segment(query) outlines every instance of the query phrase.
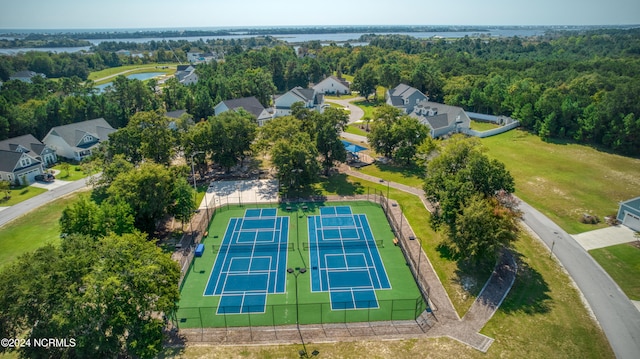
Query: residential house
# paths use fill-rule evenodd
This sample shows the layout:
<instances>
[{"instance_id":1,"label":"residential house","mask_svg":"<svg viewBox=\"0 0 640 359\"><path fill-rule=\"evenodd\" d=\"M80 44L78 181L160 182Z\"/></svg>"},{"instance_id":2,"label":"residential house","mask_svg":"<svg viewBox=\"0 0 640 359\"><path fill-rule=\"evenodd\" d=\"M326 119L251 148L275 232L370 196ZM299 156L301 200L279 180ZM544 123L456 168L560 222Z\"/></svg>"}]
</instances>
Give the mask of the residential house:
<instances>
[{"instance_id":1,"label":"residential house","mask_svg":"<svg viewBox=\"0 0 640 359\"><path fill-rule=\"evenodd\" d=\"M44 74L31 71L19 71L10 76L9 80L18 80L23 82L30 83L32 82L32 78L36 76L39 76L43 78L47 78Z\"/></svg>"},{"instance_id":2,"label":"residential house","mask_svg":"<svg viewBox=\"0 0 640 359\"><path fill-rule=\"evenodd\" d=\"M400 84L394 88L387 91L385 95L386 103L402 110L407 114L410 114L419 102L428 100L427 96L417 89L405 84Z\"/></svg>"},{"instance_id":3,"label":"residential house","mask_svg":"<svg viewBox=\"0 0 640 359\"><path fill-rule=\"evenodd\" d=\"M635 231L640 232L640 196L632 199L620 203L619 210L616 218L624 225Z\"/></svg>"},{"instance_id":4,"label":"residential house","mask_svg":"<svg viewBox=\"0 0 640 359\"><path fill-rule=\"evenodd\" d=\"M187 127L194 124L193 120L193 116L187 113L186 110L177 110L171 111L166 113L165 116L172 119L169 124L169 128L173 130L177 130L180 128L186 130ZM186 117L186 121L183 121L183 116Z\"/></svg>"},{"instance_id":5,"label":"residential house","mask_svg":"<svg viewBox=\"0 0 640 359\"><path fill-rule=\"evenodd\" d=\"M44 166L50 166L57 162L57 157L55 151L38 140L33 135L29 134L1 141L0 142L0 150L2 150L25 153L43 163Z\"/></svg>"},{"instance_id":6,"label":"residential house","mask_svg":"<svg viewBox=\"0 0 640 359\"><path fill-rule=\"evenodd\" d=\"M234 99L222 101L214 107L214 112L216 116L224 112L231 110L237 110L241 108L253 115L256 119L259 126L263 126L265 122L269 120L273 117L271 112L265 108L258 100L255 96L245 97L247 98Z\"/></svg>"},{"instance_id":7,"label":"residential house","mask_svg":"<svg viewBox=\"0 0 640 359\"><path fill-rule=\"evenodd\" d=\"M0 150L0 180L4 180L13 183L17 181L21 184L25 185L34 182L36 176L44 173L42 163L35 158L26 153L22 152L9 151L5 150Z\"/></svg>"},{"instance_id":8,"label":"residential house","mask_svg":"<svg viewBox=\"0 0 640 359\"><path fill-rule=\"evenodd\" d=\"M192 64L205 63L209 63L217 60L220 56L217 52L204 53L194 52L188 52L187 54L187 58L188 62Z\"/></svg>"},{"instance_id":9,"label":"residential house","mask_svg":"<svg viewBox=\"0 0 640 359\"><path fill-rule=\"evenodd\" d=\"M116 131L109 124L104 118L90 120L61 126L53 127L44 138L42 142L55 150L58 156L78 161L92 154L92 152L100 143L108 140L108 135Z\"/></svg>"},{"instance_id":10,"label":"residential house","mask_svg":"<svg viewBox=\"0 0 640 359\"><path fill-rule=\"evenodd\" d=\"M436 138L449 134L462 132L470 128L470 118L462 108L423 100L417 103L409 114L409 116L416 118L422 123L429 127L431 137Z\"/></svg>"},{"instance_id":11,"label":"residential house","mask_svg":"<svg viewBox=\"0 0 640 359\"><path fill-rule=\"evenodd\" d=\"M334 76L330 76L321 81L317 84L313 86L313 89L320 93L336 95L345 95L351 93L350 88L350 84L345 80L341 78Z\"/></svg>"},{"instance_id":12,"label":"residential house","mask_svg":"<svg viewBox=\"0 0 640 359\"><path fill-rule=\"evenodd\" d=\"M175 75L179 82L183 84L188 85L194 84L198 82L198 77L195 70L195 67L190 65L178 65Z\"/></svg>"},{"instance_id":13,"label":"residential house","mask_svg":"<svg viewBox=\"0 0 640 359\"><path fill-rule=\"evenodd\" d=\"M39 141L33 135L25 135L1 141L0 142L0 180L5 180L14 183L18 180L22 184L26 185L35 181L35 176L45 173L45 165L54 164L57 160L55 152L50 148Z\"/></svg>"},{"instance_id":14,"label":"residential house","mask_svg":"<svg viewBox=\"0 0 640 359\"><path fill-rule=\"evenodd\" d=\"M275 109L274 117L286 116L291 114L291 106L295 103L300 102L304 103L304 107L322 113L325 107L324 96L321 92L319 92L314 89L304 89L298 86L286 93L274 99Z\"/></svg>"}]
</instances>

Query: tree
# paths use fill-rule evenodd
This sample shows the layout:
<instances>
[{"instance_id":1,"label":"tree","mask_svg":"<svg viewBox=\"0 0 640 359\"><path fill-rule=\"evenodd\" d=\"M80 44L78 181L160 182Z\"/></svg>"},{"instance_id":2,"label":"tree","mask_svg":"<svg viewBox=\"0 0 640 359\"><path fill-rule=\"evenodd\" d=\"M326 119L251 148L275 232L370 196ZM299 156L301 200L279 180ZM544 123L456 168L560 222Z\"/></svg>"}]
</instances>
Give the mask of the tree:
<instances>
[{"instance_id":1,"label":"tree","mask_svg":"<svg viewBox=\"0 0 640 359\"><path fill-rule=\"evenodd\" d=\"M99 205L82 195L77 202L66 207L63 211L59 221L61 230L66 235L87 235L91 237L101 237L113 233L119 235L134 232L134 217L131 209L126 203L120 202L111 203L109 202L104 202Z\"/></svg>"},{"instance_id":2,"label":"tree","mask_svg":"<svg viewBox=\"0 0 640 359\"><path fill-rule=\"evenodd\" d=\"M170 213L175 216L175 218L181 221L184 229L184 223L190 220L193 215L197 205L195 201L195 194L193 189L184 178L178 178L175 183L172 193L172 197L174 201L169 210Z\"/></svg>"},{"instance_id":3,"label":"tree","mask_svg":"<svg viewBox=\"0 0 640 359\"><path fill-rule=\"evenodd\" d=\"M169 208L175 201L172 196L173 188L175 184L174 176L166 167L150 162L145 162L138 167L130 171L120 173L113 181L107 190L108 200L112 203L116 203L123 202L128 204L133 211L135 220L135 227L148 234L153 234L157 223L162 217L168 213Z\"/></svg>"},{"instance_id":4,"label":"tree","mask_svg":"<svg viewBox=\"0 0 640 359\"><path fill-rule=\"evenodd\" d=\"M375 68L371 64L367 64L356 72L352 86L352 90L356 91L368 101L369 94L375 93L378 80L376 76Z\"/></svg>"},{"instance_id":5,"label":"tree","mask_svg":"<svg viewBox=\"0 0 640 359\"><path fill-rule=\"evenodd\" d=\"M211 137L211 149L213 161L230 171L231 167L243 161L250 149L252 143L256 136L257 126L252 116L246 112L227 111L217 116L211 117L209 120Z\"/></svg>"},{"instance_id":6,"label":"tree","mask_svg":"<svg viewBox=\"0 0 640 359\"><path fill-rule=\"evenodd\" d=\"M160 111L137 112L131 119L127 127L135 131L139 131L140 145L139 149L142 157L160 164L168 165L175 154L174 152L177 142L174 131L169 126L170 119Z\"/></svg>"},{"instance_id":7,"label":"tree","mask_svg":"<svg viewBox=\"0 0 640 359\"><path fill-rule=\"evenodd\" d=\"M315 131L316 147L322 159L322 166L327 176L329 171L335 162L342 162L346 161L346 151L344 145L340 139L340 134L344 129L348 121L348 116L343 110L331 107L328 107L318 119Z\"/></svg>"},{"instance_id":8,"label":"tree","mask_svg":"<svg viewBox=\"0 0 640 359\"><path fill-rule=\"evenodd\" d=\"M7 200L10 198L10 191L11 185L9 181L4 180L0 180L0 191L3 192L4 192L4 199Z\"/></svg>"},{"instance_id":9,"label":"tree","mask_svg":"<svg viewBox=\"0 0 640 359\"><path fill-rule=\"evenodd\" d=\"M391 158L396 145L396 139L393 135L392 130L393 124L402 114L401 110L389 105L385 105L377 108L374 112L374 119L371 125L371 129L367 136L368 140L372 147L376 152L381 153L386 157Z\"/></svg>"},{"instance_id":10,"label":"tree","mask_svg":"<svg viewBox=\"0 0 640 359\"><path fill-rule=\"evenodd\" d=\"M308 186L316 180L320 167L317 161L318 153L309 135L305 132L297 132L289 134L288 138L279 139L274 143L271 153L272 162L278 172L277 176L282 186L295 190L299 188Z\"/></svg>"},{"instance_id":11,"label":"tree","mask_svg":"<svg viewBox=\"0 0 640 359\"><path fill-rule=\"evenodd\" d=\"M494 200L486 200L483 196L476 194L469 199L456 220L455 232L451 234L450 239L454 244L458 255L462 258L471 258L477 261L494 261L501 250L517 239L518 225L516 218L510 211L502 207Z\"/></svg>"},{"instance_id":12,"label":"tree","mask_svg":"<svg viewBox=\"0 0 640 359\"><path fill-rule=\"evenodd\" d=\"M101 238L82 236L70 236L62 240L61 246L47 245L31 253L27 253L5 267L0 277L0 336L16 338L26 335L25 339L56 338L66 338L75 340L75 346L50 347L34 346L20 348L20 355L27 357L128 357L153 358L162 348L164 324L161 315L169 316L176 310L179 297L177 283L180 271L176 262L142 234L137 233L120 236L112 235ZM2 346L1 351L8 350Z\"/></svg>"},{"instance_id":13,"label":"tree","mask_svg":"<svg viewBox=\"0 0 640 359\"><path fill-rule=\"evenodd\" d=\"M454 246L454 252L462 258L466 257L478 261L493 258L499 249L513 241L518 228L516 219L521 215L510 195L514 190L514 180L503 164L495 160L489 160L483 152L477 139L468 139L461 136L454 136L441 147L437 156L428 161L424 189L428 199L435 205L436 212L432 214L431 221L432 228L445 231Z\"/></svg>"},{"instance_id":14,"label":"tree","mask_svg":"<svg viewBox=\"0 0 640 359\"><path fill-rule=\"evenodd\" d=\"M393 154L393 159L398 162L407 165L413 164L417 153L418 146L429 136L429 129L417 119L406 115L404 115L397 119L393 124L391 128L391 135L395 144Z\"/></svg>"}]
</instances>

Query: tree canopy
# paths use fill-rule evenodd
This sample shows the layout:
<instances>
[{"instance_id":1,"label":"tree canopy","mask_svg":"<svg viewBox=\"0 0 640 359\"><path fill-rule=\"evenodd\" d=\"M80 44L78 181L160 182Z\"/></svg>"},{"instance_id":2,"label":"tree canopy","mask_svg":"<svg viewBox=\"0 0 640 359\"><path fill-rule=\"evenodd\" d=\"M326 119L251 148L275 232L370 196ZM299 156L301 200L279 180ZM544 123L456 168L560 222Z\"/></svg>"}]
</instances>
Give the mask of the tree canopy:
<instances>
[{"instance_id":1,"label":"tree canopy","mask_svg":"<svg viewBox=\"0 0 640 359\"><path fill-rule=\"evenodd\" d=\"M501 162L488 159L483 152L477 139L455 136L438 148L438 155L427 162L424 189L428 199L435 204L436 209L431 218L431 227L444 231L453 245L454 251L458 256L479 261L495 258L499 250L515 239L518 227L516 221L520 214L513 202L507 200L515 189L513 178Z\"/></svg>"},{"instance_id":2,"label":"tree canopy","mask_svg":"<svg viewBox=\"0 0 640 359\"><path fill-rule=\"evenodd\" d=\"M162 349L164 320L163 315L169 316L177 309L179 268L174 261L143 234L137 233L120 236L113 234L98 238L74 235L63 239L60 246L47 245L31 253L27 253L5 267L0 274L0 336L4 338L17 338L25 335L25 339L54 338L74 339L75 343L66 347L22 347L18 354L23 357L129 357L152 358ZM9 350L2 346L0 352Z\"/></svg>"}]
</instances>

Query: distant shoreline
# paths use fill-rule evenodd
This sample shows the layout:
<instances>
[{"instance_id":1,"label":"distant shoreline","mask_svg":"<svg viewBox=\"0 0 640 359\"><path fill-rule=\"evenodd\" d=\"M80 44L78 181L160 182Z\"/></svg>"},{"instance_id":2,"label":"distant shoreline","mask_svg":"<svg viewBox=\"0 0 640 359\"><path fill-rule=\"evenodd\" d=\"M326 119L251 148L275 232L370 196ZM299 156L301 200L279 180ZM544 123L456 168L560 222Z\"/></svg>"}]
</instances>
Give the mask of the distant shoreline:
<instances>
[{"instance_id":1,"label":"distant shoreline","mask_svg":"<svg viewBox=\"0 0 640 359\"><path fill-rule=\"evenodd\" d=\"M88 29L0 29L0 37L8 37L27 38L31 37L53 39L62 37L66 38L87 40L96 39L119 39L145 37L196 37L200 36L269 35L319 33L386 32L488 32L492 30L500 30L515 29L522 30L529 29L562 31L567 30L577 31L582 30L605 29L623 29L640 27L640 23L635 25L599 25L587 26L553 25L508 26L500 25L493 26L467 25L397 25L393 26L387 25L375 25L367 26L363 25L345 26L282 26L230 27L172 28Z\"/></svg>"}]
</instances>

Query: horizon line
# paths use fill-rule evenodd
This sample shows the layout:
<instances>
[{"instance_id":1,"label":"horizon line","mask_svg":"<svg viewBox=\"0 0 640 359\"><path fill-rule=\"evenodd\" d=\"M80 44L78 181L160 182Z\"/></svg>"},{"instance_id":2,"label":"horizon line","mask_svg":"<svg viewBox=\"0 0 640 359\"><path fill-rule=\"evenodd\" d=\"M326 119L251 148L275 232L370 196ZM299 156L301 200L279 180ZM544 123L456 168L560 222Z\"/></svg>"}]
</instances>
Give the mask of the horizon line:
<instances>
[{"instance_id":1,"label":"horizon line","mask_svg":"<svg viewBox=\"0 0 640 359\"><path fill-rule=\"evenodd\" d=\"M98 31L102 30L125 31L135 31L148 30L155 31L162 30L166 31L171 30L181 30L186 31L198 29L234 30L243 29L275 29L298 28L356 28L377 27L381 28L418 27L430 27L434 28L443 27L495 27L499 28L514 27L560 28L564 27L575 28L598 27L640 27L640 23L636 24L535 24L519 25L513 24L509 25L489 24L442 24L436 25L420 24L397 24L393 25L385 24L370 24L330 25L240 25L218 26L172 26L164 27L160 26L156 27L98 27L92 28L86 27L22 27L18 28L14 27L0 27L0 31L45 31L49 30L58 31L66 30L71 31Z\"/></svg>"}]
</instances>

